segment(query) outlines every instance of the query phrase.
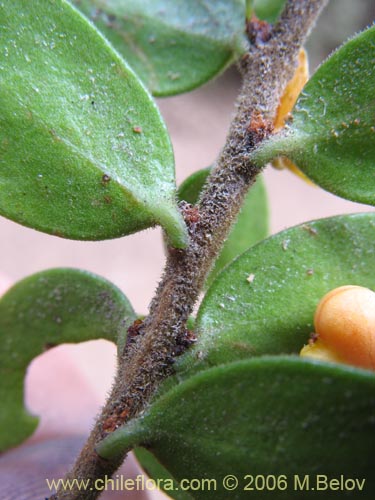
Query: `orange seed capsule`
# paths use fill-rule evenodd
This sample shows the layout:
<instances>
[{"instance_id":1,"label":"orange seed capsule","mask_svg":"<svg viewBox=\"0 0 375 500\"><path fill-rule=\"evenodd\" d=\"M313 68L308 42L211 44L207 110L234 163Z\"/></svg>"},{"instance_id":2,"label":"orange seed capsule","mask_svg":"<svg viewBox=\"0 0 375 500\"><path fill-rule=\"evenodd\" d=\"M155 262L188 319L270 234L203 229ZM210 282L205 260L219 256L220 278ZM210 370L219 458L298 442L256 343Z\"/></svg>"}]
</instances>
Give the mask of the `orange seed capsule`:
<instances>
[{"instance_id":1,"label":"orange seed capsule","mask_svg":"<svg viewBox=\"0 0 375 500\"><path fill-rule=\"evenodd\" d=\"M316 357L322 359L322 355L317 357L316 352L326 351L326 360L337 361L364 368L375 370L375 293L367 288L351 285L337 288L331 291L322 298L317 307L314 319L315 330L318 336L316 343L301 350L301 355Z\"/></svg>"},{"instance_id":2,"label":"orange seed capsule","mask_svg":"<svg viewBox=\"0 0 375 500\"><path fill-rule=\"evenodd\" d=\"M308 60L306 52L303 48L300 51L298 58L298 65L292 78L288 83L280 100L276 115L274 122L274 129L277 131L284 127L286 121L295 104L300 93L307 82L309 77Z\"/></svg>"},{"instance_id":3,"label":"orange seed capsule","mask_svg":"<svg viewBox=\"0 0 375 500\"><path fill-rule=\"evenodd\" d=\"M316 332L323 341L346 361L351 364L366 368L375 369L375 293L367 288L356 286L344 286L335 289L328 293L319 303L315 314L314 321Z\"/></svg>"},{"instance_id":4,"label":"orange seed capsule","mask_svg":"<svg viewBox=\"0 0 375 500\"><path fill-rule=\"evenodd\" d=\"M298 97L309 78L308 61L306 51L302 48L300 51L298 61L298 65L292 78L288 83L280 100L276 115L274 122L274 131L276 132L283 128L296 102ZM278 169L283 169L287 168L310 184L313 184L297 166L292 161L285 157L277 157L272 162L272 166Z\"/></svg>"}]
</instances>

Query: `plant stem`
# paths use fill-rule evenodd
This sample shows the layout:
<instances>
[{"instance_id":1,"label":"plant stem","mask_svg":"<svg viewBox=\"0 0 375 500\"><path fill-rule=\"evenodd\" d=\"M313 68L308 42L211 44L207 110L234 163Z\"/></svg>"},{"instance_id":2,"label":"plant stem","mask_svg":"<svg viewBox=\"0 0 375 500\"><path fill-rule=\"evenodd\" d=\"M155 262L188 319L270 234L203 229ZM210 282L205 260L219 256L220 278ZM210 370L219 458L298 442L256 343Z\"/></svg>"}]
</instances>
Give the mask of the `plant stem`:
<instances>
[{"instance_id":1,"label":"plant stem","mask_svg":"<svg viewBox=\"0 0 375 500\"><path fill-rule=\"evenodd\" d=\"M95 486L95 480L111 476L121 464L126 454L119 459L107 461L99 457L95 450L96 443L111 432L145 410L163 380L173 373L172 360L179 340L184 337L187 320L203 286L206 277L240 209L246 194L261 169L249 161L250 154L272 131L272 124L280 97L296 66L299 51L320 12L328 0L288 0L279 22L273 27L265 28L265 24L248 23L250 44L248 52L240 62L243 84L236 106L236 113L229 131L226 143L209 178L197 207L193 209L185 205L181 207L188 227L190 239L189 246L185 250L170 249L164 274L150 307L149 315L124 350L119 360L118 372L112 392L88 440L67 479L90 479L94 490L84 492L77 490L65 491L61 490L50 499L94 500L100 495Z\"/></svg>"}]
</instances>

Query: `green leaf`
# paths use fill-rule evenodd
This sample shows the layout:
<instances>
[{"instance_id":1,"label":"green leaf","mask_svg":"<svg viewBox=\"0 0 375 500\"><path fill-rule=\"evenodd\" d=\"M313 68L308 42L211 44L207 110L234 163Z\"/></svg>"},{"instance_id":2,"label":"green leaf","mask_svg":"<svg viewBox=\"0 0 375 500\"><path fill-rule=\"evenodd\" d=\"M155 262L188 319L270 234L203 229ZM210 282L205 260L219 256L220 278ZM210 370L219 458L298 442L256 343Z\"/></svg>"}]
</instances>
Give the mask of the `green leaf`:
<instances>
[{"instance_id":1,"label":"green leaf","mask_svg":"<svg viewBox=\"0 0 375 500\"><path fill-rule=\"evenodd\" d=\"M271 237L250 249L226 268L215 281L204 298L197 315L195 329L199 341L174 364L178 372L187 372L184 376L190 375L192 371L245 358L267 354L298 353L314 330L313 317L318 301L331 289L347 284L360 285L375 289L375 256L373 245L375 226L375 213L327 218L292 228Z\"/></svg>"},{"instance_id":2,"label":"green leaf","mask_svg":"<svg viewBox=\"0 0 375 500\"><path fill-rule=\"evenodd\" d=\"M96 240L118 237L160 223L167 231L174 246L184 246L186 242L186 229L175 203L174 159L169 137L161 117L153 101L132 71L92 26L67 2L60 0L16 0L10 3L0 3L0 37L2 49L0 56L0 214L20 223L48 233L68 238Z\"/></svg>"},{"instance_id":3,"label":"green leaf","mask_svg":"<svg viewBox=\"0 0 375 500\"><path fill-rule=\"evenodd\" d=\"M246 20L250 20L252 16L254 8L254 0L245 0L245 6Z\"/></svg>"},{"instance_id":4,"label":"green leaf","mask_svg":"<svg viewBox=\"0 0 375 500\"><path fill-rule=\"evenodd\" d=\"M271 23L275 22L280 15L284 7L286 0L255 0L254 5L255 13L260 19L265 20Z\"/></svg>"},{"instance_id":5,"label":"green leaf","mask_svg":"<svg viewBox=\"0 0 375 500\"><path fill-rule=\"evenodd\" d=\"M0 356L0 451L16 445L32 434L38 424L38 419L28 414L24 408L23 385L26 370L31 360L47 349L63 343L74 343L101 338L115 341L125 336L127 328L136 317L134 312L126 297L111 283L95 275L75 269L55 269L33 275L16 284L0 299L0 341L1 345Z\"/></svg>"},{"instance_id":6,"label":"green leaf","mask_svg":"<svg viewBox=\"0 0 375 500\"><path fill-rule=\"evenodd\" d=\"M245 0L137 0L73 0L79 9L91 19L129 63L154 95L165 96L185 92L201 85L217 75L244 53L246 47L244 34L245 24Z\"/></svg>"},{"instance_id":7,"label":"green leaf","mask_svg":"<svg viewBox=\"0 0 375 500\"><path fill-rule=\"evenodd\" d=\"M263 163L278 155L284 155L294 161L302 171L316 183L328 191L347 199L375 206L375 88L373 84L375 76L375 26L348 41L322 65L307 84L299 98L292 113L293 121L284 133L275 136L265 143L255 154L257 161Z\"/></svg>"},{"instance_id":8,"label":"green leaf","mask_svg":"<svg viewBox=\"0 0 375 500\"><path fill-rule=\"evenodd\" d=\"M195 172L183 181L178 190L178 198L181 202L183 200L189 203L194 205L198 202L202 189L205 184L210 172L211 168L205 168Z\"/></svg>"},{"instance_id":9,"label":"green leaf","mask_svg":"<svg viewBox=\"0 0 375 500\"><path fill-rule=\"evenodd\" d=\"M134 453L140 465L149 477L153 479L156 483L159 479L159 486L167 495L173 493L173 498L176 500L192 500L193 497L187 492L181 490L177 481L173 478L168 470L162 465L158 461L153 454L144 448L140 447L133 450Z\"/></svg>"},{"instance_id":10,"label":"green leaf","mask_svg":"<svg viewBox=\"0 0 375 500\"><path fill-rule=\"evenodd\" d=\"M262 177L258 177L255 185L253 185L245 199L243 206L235 224L232 229L216 262L214 268L208 277L207 284L211 284L216 275L230 262L249 247L265 238L268 234L268 207L266 190L264 182ZM182 183L179 189L178 194L180 200L184 200L192 204L197 202L202 188L211 170L207 168L194 173Z\"/></svg>"},{"instance_id":11,"label":"green leaf","mask_svg":"<svg viewBox=\"0 0 375 500\"><path fill-rule=\"evenodd\" d=\"M250 498L306 499L315 498L313 493L294 488L296 474L302 481L308 475L311 488L316 488L318 475L328 476L328 480L335 478L358 478L361 484L364 479L363 492L356 489L354 498L373 499L375 492L374 466L375 432L375 374L346 366L307 361L294 357L266 357L242 361L204 371L174 388L155 402L141 418L116 431L100 444L96 450L105 458L116 456L125 446L144 443L177 480L204 478L213 480L210 488L201 488L188 492L196 499ZM248 475L275 475L285 478L287 485L279 482L274 491L256 490ZM229 493L222 485L228 473L238 478L238 487ZM324 499L337 498L337 491L326 489ZM253 492L245 489L246 485L253 487Z\"/></svg>"}]
</instances>

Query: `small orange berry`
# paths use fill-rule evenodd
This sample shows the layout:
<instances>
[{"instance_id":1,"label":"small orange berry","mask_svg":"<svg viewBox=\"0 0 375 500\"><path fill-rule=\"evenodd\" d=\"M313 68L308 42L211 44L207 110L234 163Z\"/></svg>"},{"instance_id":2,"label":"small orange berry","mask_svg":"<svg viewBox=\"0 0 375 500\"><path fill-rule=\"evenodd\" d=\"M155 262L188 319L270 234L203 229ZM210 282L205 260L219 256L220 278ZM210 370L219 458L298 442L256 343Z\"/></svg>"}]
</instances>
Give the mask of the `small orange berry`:
<instances>
[{"instance_id":1,"label":"small orange berry","mask_svg":"<svg viewBox=\"0 0 375 500\"><path fill-rule=\"evenodd\" d=\"M317 307L314 318L314 322L316 334L316 340L303 348L300 356L308 356L328 361L341 362L368 369L375 370L375 294L372 290L359 286L349 285L337 288L329 292L322 298Z\"/></svg>"},{"instance_id":2,"label":"small orange berry","mask_svg":"<svg viewBox=\"0 0 375 500\"><path fill-rule=\"evenodd\" d=\"M323 297L317 307L314 319L315 330L321 340L334 352L346 362L353 365L365 368L375 369L375 293L367 288L356 286L343 286L333 290Z\"/></svg>"}]
</instances>

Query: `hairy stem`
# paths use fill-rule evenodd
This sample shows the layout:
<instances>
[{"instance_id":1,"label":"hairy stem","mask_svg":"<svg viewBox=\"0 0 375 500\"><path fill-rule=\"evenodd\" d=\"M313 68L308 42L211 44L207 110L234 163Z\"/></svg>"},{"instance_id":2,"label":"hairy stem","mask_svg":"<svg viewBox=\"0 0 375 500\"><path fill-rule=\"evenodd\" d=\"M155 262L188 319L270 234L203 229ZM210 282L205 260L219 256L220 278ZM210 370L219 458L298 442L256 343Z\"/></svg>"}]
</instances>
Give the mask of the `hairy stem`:
<instances>
[{"instance_id":1,"label":"hairy stem","mask_svg":"<svg viewBox=\"0 0 375 500\"><path fill-rule=\"evenodd\" d=\"M67 478L90 479L93 490L84 492L78 490L60 491L50 499L93 500L100 495L94 480L111 476L119 467L125 456L112 461L107 461L99 457L95 450L96 444L108 434L144 410L163 380L173 372L171 361L175 354L176 346L185 335L186 323L201 290L205 279L240 209L245 196L260 170L249 160L250 154L272 131L272 124L278 103L286 84L293 74L299 51L316 19L328 0L289 0L279 21L274 27L255 21L248 23L249 50L240 62L243 84L236 106L236 111L225 145L209 178L197 207L181 206L189 230L190 240L188 248L184 250L170 249L164 274L151 304L149 314L144 323L138 326L137 334L130 339L120 358L117 376L112 392L84 448Z\"/></svg>"}]
</instances>

